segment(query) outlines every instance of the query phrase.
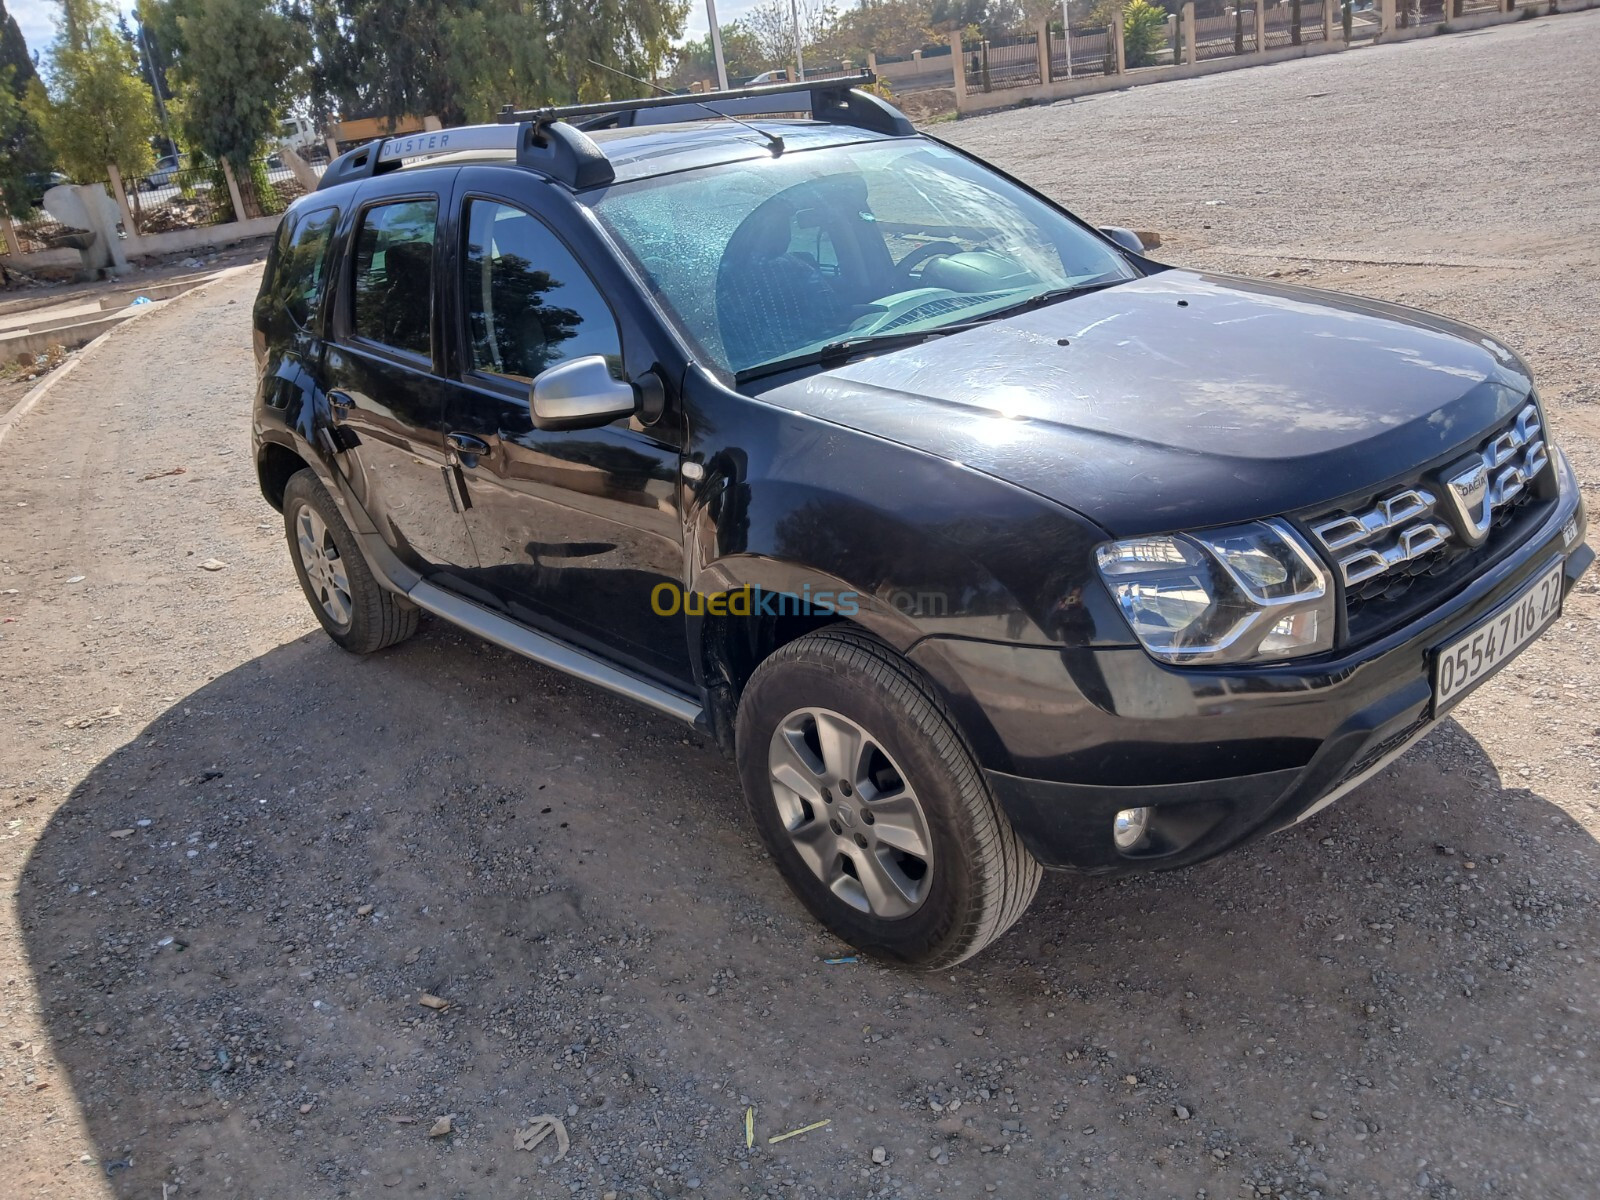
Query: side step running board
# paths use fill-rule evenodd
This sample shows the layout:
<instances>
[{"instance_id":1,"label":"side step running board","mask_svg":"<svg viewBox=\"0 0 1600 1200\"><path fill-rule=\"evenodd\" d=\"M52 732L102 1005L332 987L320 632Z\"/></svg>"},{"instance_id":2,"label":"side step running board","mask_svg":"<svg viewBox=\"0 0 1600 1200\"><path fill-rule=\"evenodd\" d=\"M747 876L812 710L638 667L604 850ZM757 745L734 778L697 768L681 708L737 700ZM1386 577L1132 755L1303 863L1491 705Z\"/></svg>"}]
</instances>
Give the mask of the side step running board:
<instances>
[{"instance_id":1,"label":"side step running board","mask_svg":"<svg viewBox=\"0 0 1600 1200\"><path fill-rule=\"evenodd\" d=\"M689 723L701 722L703 707L692 700L604 662L570 646L511 621L483 607L422 580L405 594L416 605L501 647Z\"/></svg>"}]
</instances>

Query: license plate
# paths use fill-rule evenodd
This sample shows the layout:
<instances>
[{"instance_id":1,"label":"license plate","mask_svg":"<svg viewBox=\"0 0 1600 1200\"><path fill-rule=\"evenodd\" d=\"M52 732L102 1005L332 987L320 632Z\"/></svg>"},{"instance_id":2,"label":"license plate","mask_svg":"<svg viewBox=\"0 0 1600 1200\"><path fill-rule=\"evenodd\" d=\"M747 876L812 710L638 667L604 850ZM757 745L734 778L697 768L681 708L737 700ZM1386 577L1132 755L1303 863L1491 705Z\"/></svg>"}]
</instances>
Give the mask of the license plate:
<instances>
[{"instance_id":1,"label":"license plate","mask_svg":"<svg viewBox=\"0 0 1600 1200\"><path fill-rule=\"evenodd\" d=\"M1509 661L1561 614L1563 566L1558 563L1493 615L1436 653L1433 672L1434 712L1439 713Z\"/></svg>"}]
</instances>

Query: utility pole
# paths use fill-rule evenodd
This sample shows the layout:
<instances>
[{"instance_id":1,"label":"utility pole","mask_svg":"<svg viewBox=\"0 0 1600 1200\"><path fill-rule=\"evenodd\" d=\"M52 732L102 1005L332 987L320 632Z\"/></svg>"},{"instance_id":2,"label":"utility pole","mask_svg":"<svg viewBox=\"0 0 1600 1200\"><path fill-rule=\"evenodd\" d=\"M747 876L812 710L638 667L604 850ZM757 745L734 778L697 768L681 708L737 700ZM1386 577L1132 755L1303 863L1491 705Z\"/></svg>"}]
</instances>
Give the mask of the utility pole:
<instances>
[{"instance_id":1,"label":"utility pole","mask_svg":"<svg viewBox=\"0 0 1600 1200\"><path fill-rule=\"evenodd\" d=\"M148 73L162 128L163 135L169 154L177 155L178 149L171 136L168 120L168 116L149 46L142 10L135 8L135 17L138 22L139 37L142 54Z\"/></svg>"},{"instance_id":2,"label":"utility pole","mask_svg":"<svg viewBox=\"0 0 1600 1200\"><path fill-rule=\"evenodd\" d=\"M1063 29L1066 53L1066 78L1071 79L1073 75L1069 0L1062 0Z\"/></svg>"},{"instance_id":3,"label":"utility pole","mask_svg":"<svg viewBox=\"0 0 1600 1200\"><path fill-rule=\"evenodd\" d=\"M710 35L720 91L730 90L720 31L714 0L706 0Z\"/></svg>"},{"instance_id":4,"label":"utility pole","mask_svg":"<svg viewBox=\"0 0 1600 1200\"><path fill-rule=\"evenodd\" d=\"M802 43L801 28L798 13L798 0L791 0L791 13L794 32L797 73L797 82L803 81L805 77L802 53Z\"/></svg>"}]
</instances>

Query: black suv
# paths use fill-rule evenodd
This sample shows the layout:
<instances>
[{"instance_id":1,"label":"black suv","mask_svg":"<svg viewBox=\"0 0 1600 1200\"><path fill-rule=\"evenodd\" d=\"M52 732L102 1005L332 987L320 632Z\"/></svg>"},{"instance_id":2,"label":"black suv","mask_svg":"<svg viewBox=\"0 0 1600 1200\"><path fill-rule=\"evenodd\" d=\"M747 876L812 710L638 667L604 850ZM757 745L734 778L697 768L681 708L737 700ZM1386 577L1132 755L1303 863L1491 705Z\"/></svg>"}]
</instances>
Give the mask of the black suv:
<instances>
[{"instance_id":1,"label":"black suv","mask_svg":"<svg viewBox=\"0 0 1600 1200\"><path fill-rule=\"evenodd\" d=\"M254 313L261 378L253 431L261 489L283 514L298 577L329 636L352 652L372 652L409 636L421 610L701 728L735 755L753 818L781 871L815 916L853 945L919 966L948 966L986 946L1025 911L1045 867L1104 873L1188 865L1305 818L1383 766L1548 625L1590 561L1578 484L1548 433L1527 367L1495 338L1447 320L1383 303L1153 263L1127 231L1096 231L1018 182L915 129L880 98L837 81L504 114L500 124L392 139L343 155L283 219Z\"/></svg>"}]
</instances>

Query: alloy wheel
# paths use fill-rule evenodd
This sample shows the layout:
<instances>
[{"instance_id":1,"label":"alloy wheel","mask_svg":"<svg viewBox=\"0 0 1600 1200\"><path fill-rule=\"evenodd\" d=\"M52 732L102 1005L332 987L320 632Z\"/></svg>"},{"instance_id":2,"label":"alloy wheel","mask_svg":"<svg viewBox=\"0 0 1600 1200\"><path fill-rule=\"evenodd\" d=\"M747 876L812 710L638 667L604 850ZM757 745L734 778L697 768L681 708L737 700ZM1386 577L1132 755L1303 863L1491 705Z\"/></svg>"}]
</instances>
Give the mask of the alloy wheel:
<instances>
[{"instance_id":1,"label":"alloy wheel","mask_svg":"<svg viewBox=\"0 0 1600 1200\"><path fill-rule=\"evenodd\" d=\"M300 508L295 524L298 554L311 592L326 614L337 626L349 625L352 613L349 578L339 551L324 520L311 506L307 505Z\"/></svg>"},{"instance_id":2,"label":"alloy wheel","mask_svg":"<svg viewBox=\"0 0 1600 1200\"><path fill-rule=\"evenodd\" d=\"M768 759L771 784L780 819L802 861L834 895L853 908L882 919L900 919L913 913L926 897L932 874L932 845L926 818L910 780L873 735L857 722L829 709L807 708L790 713L773 732Z\"/></svg>"}]
</instances>

